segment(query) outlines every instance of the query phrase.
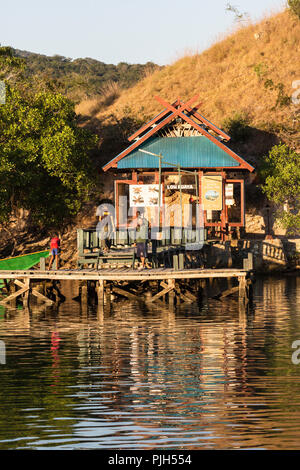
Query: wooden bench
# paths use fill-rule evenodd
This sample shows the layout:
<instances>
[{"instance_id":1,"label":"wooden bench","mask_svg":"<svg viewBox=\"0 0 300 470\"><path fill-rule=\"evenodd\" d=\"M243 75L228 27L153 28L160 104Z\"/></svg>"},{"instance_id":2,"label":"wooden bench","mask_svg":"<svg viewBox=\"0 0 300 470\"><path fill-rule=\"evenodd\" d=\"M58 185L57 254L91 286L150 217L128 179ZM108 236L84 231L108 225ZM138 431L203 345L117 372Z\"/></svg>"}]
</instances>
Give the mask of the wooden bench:
<instances>
[{"instance_id":1,"label":"wooden bench","mask_svg":"<svg viewBox=\"0 0 300 470\"><path fill-rule=\"evenodd\" d=\"M121 251L114 250L107 253L103 253L102 251L97 252L85 253L84 252L83 256L79 256L77 263L79 268L81 268L85 265L93 265L96 269L100 269L104 267L104 265L111 264L120 265L125 265L129 264L134 268L135 256L135 250L128 251Z\"/></svg>"}]
</instances>

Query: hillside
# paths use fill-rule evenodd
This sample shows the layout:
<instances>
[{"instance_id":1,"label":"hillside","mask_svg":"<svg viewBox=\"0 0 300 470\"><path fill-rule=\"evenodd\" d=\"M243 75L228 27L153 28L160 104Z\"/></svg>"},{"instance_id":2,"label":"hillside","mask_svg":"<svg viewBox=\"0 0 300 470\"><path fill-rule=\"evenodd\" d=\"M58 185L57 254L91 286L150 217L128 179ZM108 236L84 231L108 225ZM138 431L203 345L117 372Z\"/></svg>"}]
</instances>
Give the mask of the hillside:
<instances>
[{"instance_id":1,"label":"hillside","mask_svg":"<svg viewBox=\"0 0 300 470\"><path fill-rule=\"evenodd\" d=\"M125 146L124 132L117 133L115 123L121 128L122 123L128 124L128 135L136 122L143 121L161 110L161 105L153 98L156 94L171 102L179 96L184 100L198 93L201 103L200 112L217 125L228 130L228 119L234 117L246 122L249 132L248 142L232 143L243 155L255 158L265 153L276 141L281 140L298 149L300 145L299 134L299 119L300 107L292 103L293 82L300 79L300 20L286 10L256 24L249 24L233 32L202 53L183 57L171 65L163 68L146 77L131 88L123 91L118 99L110 106L104 108L98 99L83 100L76 109L84 124L98 131L103 140L99 164L110 159L113 151ZM113 132L115 139L120 139L119 146L106 144Z\"/></svg>"},{"instance_id":2,"label":"hillside","mask_svg":"<svg viewBox=\"0 0 300 470\"><path fill-rule=\"evenodd\" d=\"M110 104L119 94L122 89L132 86L146 75L157 69L162 68L151 62L144 64L129 64L123 61L117 65L104 63L95 59L87 58L70 59L60 55L48 56L21 50L14 49L15 55L24 59L26 63L25 73L25 77L33 77L37 80L50 81L54 83L56 90L66 95L74 101L77 102L92 96L98 96L99 100L106 104Z\"/></svg>"}]
</instances>

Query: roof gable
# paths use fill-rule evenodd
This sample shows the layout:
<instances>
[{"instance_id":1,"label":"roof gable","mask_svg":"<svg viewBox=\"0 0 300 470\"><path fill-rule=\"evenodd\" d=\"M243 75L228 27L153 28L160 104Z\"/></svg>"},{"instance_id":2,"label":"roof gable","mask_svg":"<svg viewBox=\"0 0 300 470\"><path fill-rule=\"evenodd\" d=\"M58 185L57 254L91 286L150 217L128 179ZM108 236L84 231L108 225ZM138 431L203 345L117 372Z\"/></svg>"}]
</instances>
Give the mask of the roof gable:
<instances>
[{"instance_id":1,"label":"roof gable","mask_svg":"<svg viewBox=\"0 0 300 470\"><path fill-rule=\"evenodd\" d=\"M235 168L239 168L240 164L231 156L227 154L224 150L216 146L208 139L204 136L176 137L158 137L154 136L149 139L138 148L134 150L122 159L117 162L117 169L144 168L159 168L159 158L139 151L140 149L157 154L161 154L166 161L175 165L179 165L183 168L225 168L229 167ZM162 159L162 168L169 168L172 166L165 163Z\"/></svg>"},{"instance_id":2,"label":"roof gable","mask_svg":"<svg viewBox=\"0 0 300 470\"><path fill-rule=\"evenodd\" d=\"M151 139L147 146L153 145L152 137L171 122L176 119L180 119L193 127L202 136L206 138L205 141L208 154L212 155L211 146L206 143L208 139L213 146L220 150L215 149L214 154L219 156L216 160L221 161L222 159L227 162L227 166L233 166L253 172L254 168L224 144L220 139L229 140L230 137L197 112L199 105L193 108L190 106L198 96L196 95L185 103L178 99L172 104L167 103L159 97L155 98L166 107L165 109L132 135L129 140L136 139L131 145L103 167L104 172L112 167L117 168L149 168L150 163L146 163L145 157L137 156L136 149L141 148L143 144ZM197 155L196 160L200 162L198 151L194 149L194 154ZM135 166L124 166L129 164L133 165L133 161L137 161ZM166 157L160 148L157 152ZM126 162L120 163L124 158L129 156L132 158L126 158ZM163 145L165 144L164 139L159 141ZM172 143L168 143L168 148L170 149ZM226 165L213 165L214 166L223 167ZM199 144L200 140L192 142ZM187 144L178 144L179 140L176 144L187 146ZM232 164L232 158L235 162L235 165ZM157 165L150 167L155 169ZM228 156L226 160L224 153ZM206 167L202 165L195 167ZM203 147L203 140L200 145ZM216 135L212 136L213 131ZM172 153L177 152L173 149ZM183 166L182 163L177 163ZM205 158L201 160L205 161Z\"/></svg>"}]
</instances>

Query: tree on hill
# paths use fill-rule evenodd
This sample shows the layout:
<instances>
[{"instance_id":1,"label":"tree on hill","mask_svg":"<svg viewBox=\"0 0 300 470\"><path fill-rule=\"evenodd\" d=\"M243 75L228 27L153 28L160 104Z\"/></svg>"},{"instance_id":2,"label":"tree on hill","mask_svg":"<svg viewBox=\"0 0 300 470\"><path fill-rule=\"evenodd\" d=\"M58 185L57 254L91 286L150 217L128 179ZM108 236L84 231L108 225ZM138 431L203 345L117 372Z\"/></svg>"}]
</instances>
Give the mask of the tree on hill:
<instances>
[{"instance_id":1,"label":"tree on hill","mask_svg":"<svg viewBox=\"0 0 300 470\"><path fill-rule=\"evenodd\" d=\"M300 155L284 144L274 146L270 151L269 154L265 159L261 172L265 180L262 188L269 200L275 203L278 207L276 216L288 233L293 234L299 234L300 228L300 168L299 163L300 159Z\"/></svg>"},{"instance_id":2,"label":"tree on hill","mask_svg":"<svg viewBox=\"0 0 300 470\"><path fill-rule=\"evenodd\" d=\"M300 0L288 0L288 5L291 11L300 18Z\"/></svg>"},{"instance_id":3,"label":"tree on hill","mask_svg":"<svg viewBox=\"0 0 300 470\"><path fill-rule=\"evenodd\" d=\"M25 86L14 87L6 83L6 99L5 104L0 105L0 218L2 222L8 219L11 214L20 208L27 209L34 223L46 226L64 225L78 211L82 202L86 198L94 180L90 159L90 154L96 144L96 138L92 133L78 127L73 103L68 99L60 94L47 91L32 92ZM12 58L8 53L6 66L8 70ZM2 57L4 63L4 53Z\"/></svg>"},{"instance_id":4,"label":"tree on hill","mask_svg":"<svg viewBox=\"0 0 300 470\"><path fill-rule=\"evenodd\" d=\"M15 56L12 49L9 47L0 47L0 80L10 81L19 77L24 68L24 60Z\"/></svg>"},{"instance_id":5,"label":"tree on hill","mask_svg":"<svg viewBox=\"0 0 300 470\"><path fill-rule=\"evenodd\" d=\"M122 89L130 87L143 78L144 75L161 67L151 62L144 64L130 64L123 62L116 65L112 64L106 64L100 61L90 58L84 58L72 59L57 55L51 57L25 51L15 50L16 55L24 60L26 64L25 74L28 79L41 79L45 81L51 82L57 91L65 94L77 103L84 98L91 97L96 95L101 96L107 84L114 82Z\"/></svg>"}]
</instances>

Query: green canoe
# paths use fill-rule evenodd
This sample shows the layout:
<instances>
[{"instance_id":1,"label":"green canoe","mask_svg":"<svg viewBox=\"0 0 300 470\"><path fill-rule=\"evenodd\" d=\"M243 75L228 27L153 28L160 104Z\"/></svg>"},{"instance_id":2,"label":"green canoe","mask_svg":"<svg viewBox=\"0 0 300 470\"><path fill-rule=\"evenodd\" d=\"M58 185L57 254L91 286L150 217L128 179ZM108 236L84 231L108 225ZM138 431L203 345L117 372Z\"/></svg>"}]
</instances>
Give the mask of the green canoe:
<instances>
[{"instance_id":1,"label":"green canoe","mask_svg":"<svg viewBox=\"0 0 300 470\"><path fill-rule=\"evenodd\" d=\"M0 270L24 270L29 269L40 262L40 258L48 257L50 253L49 249L45 251L35 252L36 253L22 255L10 258L0 259Z\"/></svg>"},{"instance_id":2,"label":"green canoe","mask_svg":"<svg viewBox=\"0 0 300 470\"><path fill-rule=\"evenodd\" d=\"M40 258L44 258L49 256L50 252L49 249L45 251L35 252L36 253L22 255L10 258L0 259L0 270L26 270L31 268L40 262ZM5 285L2 279L0 279L0 289Z\"/></svg>"}]
</instances>

